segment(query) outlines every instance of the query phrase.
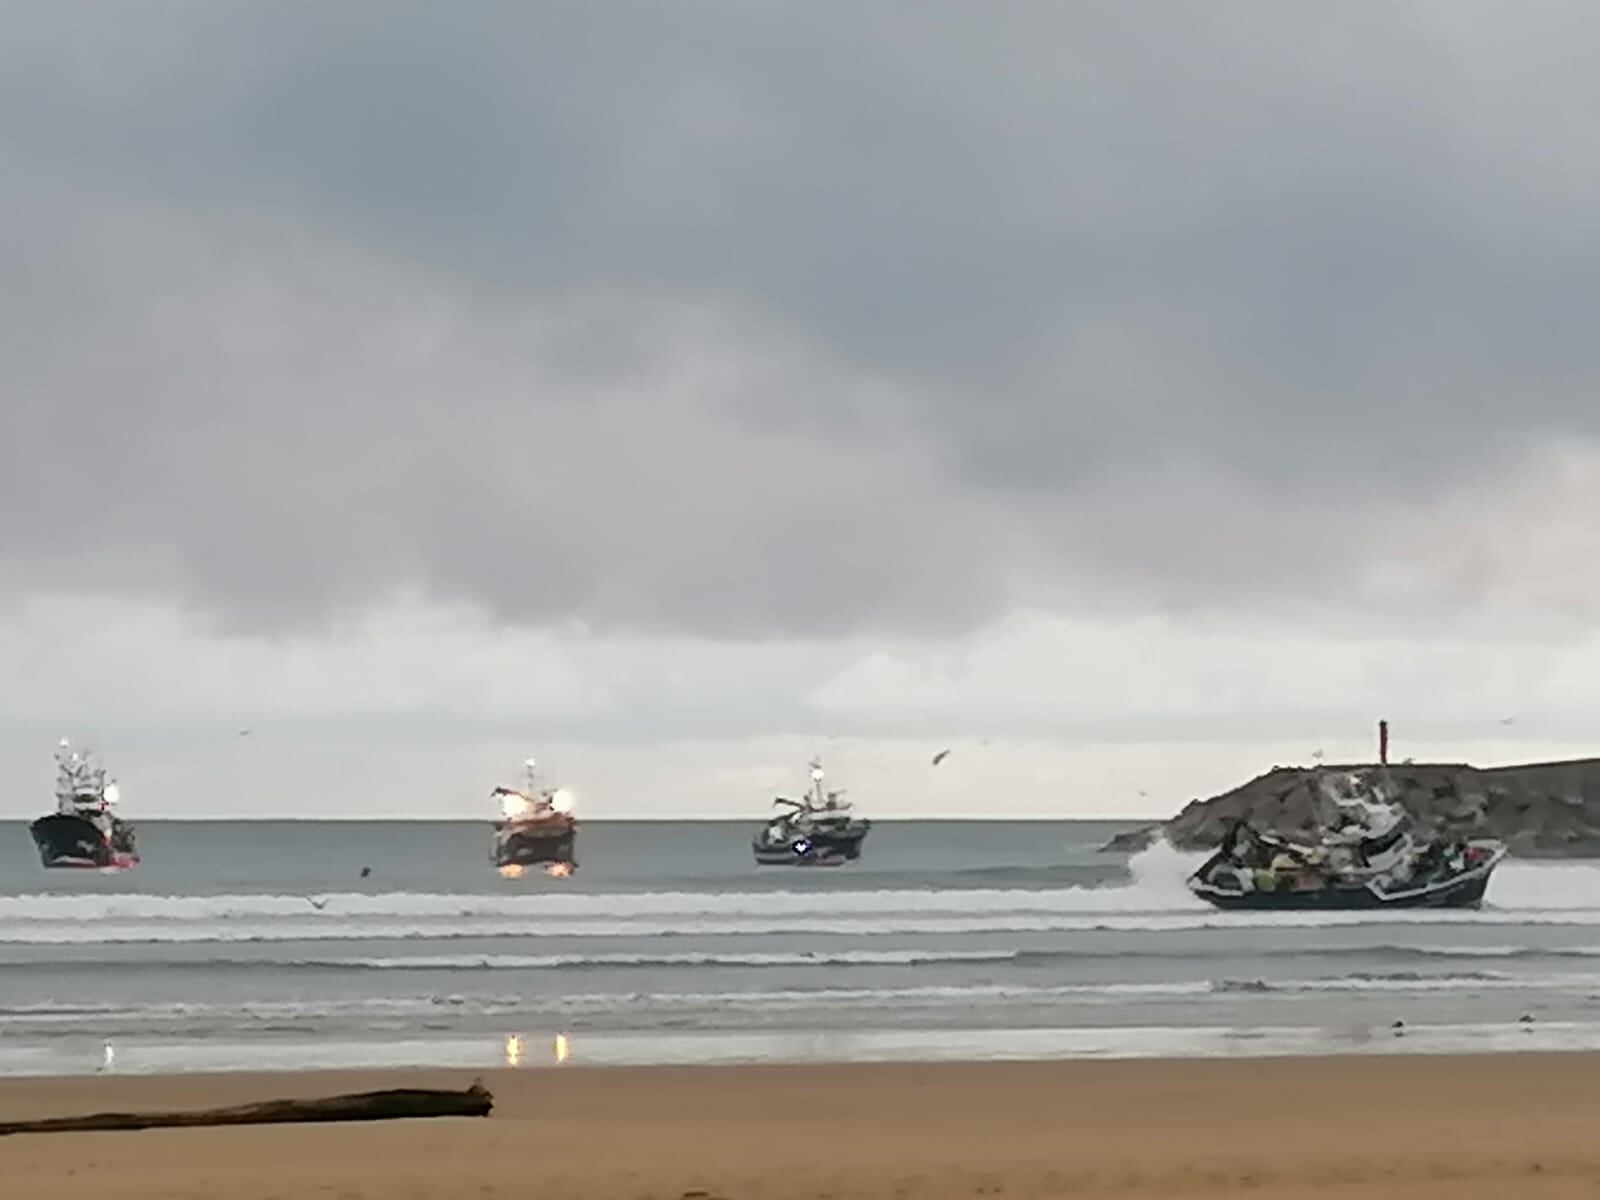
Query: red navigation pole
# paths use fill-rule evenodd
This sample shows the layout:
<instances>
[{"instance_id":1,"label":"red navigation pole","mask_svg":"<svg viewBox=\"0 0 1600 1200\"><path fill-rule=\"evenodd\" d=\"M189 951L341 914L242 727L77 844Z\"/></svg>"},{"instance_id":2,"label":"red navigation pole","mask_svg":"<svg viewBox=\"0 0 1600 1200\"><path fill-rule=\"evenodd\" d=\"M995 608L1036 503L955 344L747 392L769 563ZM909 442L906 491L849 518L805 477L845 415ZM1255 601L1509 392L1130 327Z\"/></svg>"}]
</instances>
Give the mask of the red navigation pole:
<instances>
[{"instance_id":1,"label":"red navigation pole","mask_svg":"<svg viewBox=\"0 0 1600 1200\"><path fill-rule=\"evenodd\" d=\"M1387 765L1388 761L1389 730L1387 720L1380 719L1378 723L1379 745L1379 756L1380 764Z\"/></svg>"}]
</instances>

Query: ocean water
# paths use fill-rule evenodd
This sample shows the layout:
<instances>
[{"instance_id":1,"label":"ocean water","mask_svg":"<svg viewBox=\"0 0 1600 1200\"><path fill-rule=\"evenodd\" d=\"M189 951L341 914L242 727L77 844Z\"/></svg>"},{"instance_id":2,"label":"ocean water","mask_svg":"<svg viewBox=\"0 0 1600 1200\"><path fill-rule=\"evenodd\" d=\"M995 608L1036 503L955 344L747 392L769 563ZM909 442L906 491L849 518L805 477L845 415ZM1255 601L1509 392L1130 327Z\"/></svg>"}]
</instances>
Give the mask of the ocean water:
<instances>
[{"instance_id":1,"label":"ocean water","mask_svg":"<svg viewBox=\"0 0 1600 1200\"><path fill-rule=\"evenodd\" d=\"M1160 846L1131 857L1098 850L1122 825L1104 822L881 822L859 862L835 869L756 868L749 857L750 824L589 823L581 831L577 875L502 880L489 864L487 823L144 822L139 830L145 863L129 873L43 871L22 823L0 825L0 1073L124 1072L352 1065L496 1064L1223 1054L1600 1047L1600 865L1507 863L1495 874L1486 908L1474 913L1225 915L1192 899L1182 883L1198 859Z\"/></svg>"}]
</instances>

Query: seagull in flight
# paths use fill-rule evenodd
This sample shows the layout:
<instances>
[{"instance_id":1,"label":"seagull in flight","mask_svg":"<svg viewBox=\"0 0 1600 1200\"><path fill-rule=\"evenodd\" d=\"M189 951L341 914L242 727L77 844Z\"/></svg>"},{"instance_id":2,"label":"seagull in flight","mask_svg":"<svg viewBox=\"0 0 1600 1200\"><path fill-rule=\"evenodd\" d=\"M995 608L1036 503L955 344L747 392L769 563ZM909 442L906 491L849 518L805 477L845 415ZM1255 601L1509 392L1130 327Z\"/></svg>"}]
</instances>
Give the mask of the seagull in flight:
<instances>
[{"instance_id":1,"label":"seagull in flight","mask_svg":"<svg viewBox=\"0 0 1600 1200\"><path fill-rule=\"evenodd\" d=\"M329 902L327 897L317 898L308 896L304 898L318 911L323 911Z\"/></svg>"},{"instance_id":2,"label":"seagull in flight","mask_svg":"<svg viewBox=\"0 0 1600 1200\"><path fill-rule=\"evenodd\" d=\"M950 750L947 748L941 750L934 755L932 759L932 765L937 766L949 755Z\"/></svg>"}]
</instances>

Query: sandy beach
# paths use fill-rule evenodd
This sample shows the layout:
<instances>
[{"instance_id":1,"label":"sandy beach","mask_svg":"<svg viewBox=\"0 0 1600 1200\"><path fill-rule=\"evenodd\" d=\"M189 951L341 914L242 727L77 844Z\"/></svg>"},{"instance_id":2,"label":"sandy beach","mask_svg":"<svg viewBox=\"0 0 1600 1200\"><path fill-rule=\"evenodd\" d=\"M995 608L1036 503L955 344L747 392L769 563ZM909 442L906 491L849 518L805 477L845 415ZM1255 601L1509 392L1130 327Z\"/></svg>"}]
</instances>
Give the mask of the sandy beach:
<instances>
[{"instance_id":1,"label":"sandy beach","mask_svg":"<svg viewBox=\"0 0 1600 1200\"><path fill-rule=\"evenodd\" d=\"M1486 1057L527 1070L489 1073L498 1108L488 1120L17 1136L0 1139L0 1195L39 1200L127 1200L168 1196L188 1200L480 1200L526 1196L640 1200L689 1196L905 1200L951 1196L1404 1196L1410 1200L1593 1195L1600 1186L1600 1056L1503 1055ZM0 1080L0 1120L115 1110L186 1108L386 1086L465 1086L471 1078L458 1072Z\"/></svg>"}]
</instances>

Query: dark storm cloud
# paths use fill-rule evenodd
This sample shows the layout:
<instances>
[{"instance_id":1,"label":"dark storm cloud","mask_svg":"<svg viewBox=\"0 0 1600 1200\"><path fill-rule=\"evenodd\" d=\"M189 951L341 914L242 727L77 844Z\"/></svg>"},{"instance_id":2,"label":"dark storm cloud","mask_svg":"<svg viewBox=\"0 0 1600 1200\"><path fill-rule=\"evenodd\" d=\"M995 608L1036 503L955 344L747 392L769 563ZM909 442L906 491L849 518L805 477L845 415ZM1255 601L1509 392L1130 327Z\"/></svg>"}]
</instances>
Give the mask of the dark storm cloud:
<instances>
[{"instance_id":1,"label":"dark storm cloud","mask_svg":"<svg viewBox=\"0 0 1600 1200\"><path fill-rule=\"evenodd\" d=\"M1596 424L1600 148L1585 125L1599 93L1585 56L1600 18L1584 4L1130 5L1106 4L314 4L10 5L0 12L0 176L10 213L0 232L4 537L11 579L26 580L65 543L149 586L179 586L230 615L267 622L304 619L411 585L482 600L501 615L749 633L964 624L1030 598L1093 595L1099 580L1143 581L1163 601L1256 589L1255 549L1309 523L1355 562L1337 517L1353 507L1423 503L1467 474L1493 481L1541 438L1590 437Z\"/></svg>"}]
</instances>

